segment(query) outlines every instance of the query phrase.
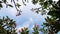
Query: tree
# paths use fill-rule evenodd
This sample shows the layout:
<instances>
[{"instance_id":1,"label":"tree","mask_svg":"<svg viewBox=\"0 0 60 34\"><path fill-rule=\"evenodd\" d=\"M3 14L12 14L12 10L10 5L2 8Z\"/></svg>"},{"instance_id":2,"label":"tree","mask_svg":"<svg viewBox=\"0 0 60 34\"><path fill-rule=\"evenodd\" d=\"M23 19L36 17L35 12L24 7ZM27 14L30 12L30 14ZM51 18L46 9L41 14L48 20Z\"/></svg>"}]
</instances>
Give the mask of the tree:
<instances>
[{"instance_id":1,"label":"tree","mask_svg":"<svg viewBox=\"0 0 60 34\"><path fill-rule=\"evenodd\" d=\"M21 11L20 6L21 6L18 2L19 0L14 1L16 0L8 0L10 1L6 0L0 0L0 9L4 7L4 3L6 6L6 8L10 7L14 8L12 7L15 7L18 13L16 16L17 16L21 15ZM26 6L25 2L28 0L22 0L22 3ZM14 6L12 5L13 2ZM10 2L11 4L9 4Z\"/></svg>"},{"instance_id":2,"label":"tree","mask_svg":"<svg viewBox=\"0 0 60 34\"><path fill-rule=\"evenodd\" d=\"M31 33L33 34L39 34L39 25L35 24L33 28L34 32Z\"/></svg>"},{"instance_id":3,"label":"tree","mask_svg":"<svg viewBox=\"0 0 60 34\"><path fill-rule=\"evenodd\" d=\"M48 17L45 19L46 20L46 23L42 23L45 25L44 27L47 27L49 31L49 34L54 34L54 33L58 33L60 31L60 0L59 0L57 2L52 0L39 0L37 1L37 0L33 0L32 2L33 2L33 4L36 4L39 3L41 6L40 8L37 8L38 9L37 11L39 13L40 11L39 9L42 8L42 10L48 10L48 12L47 15L50 15L51 17ZM39 11L38 10L39 10ZM42 11L41 12L42 12ZM43 12L44 12L44 11Z\"/></svg>"},{"instance_id":4,"label":"tree","mask_svg":"<svg viewBox=\"0 0 60 34\"><path fill-rule=\"evenodd\" d=\"M16 26L15 20L14 22L12 18L11 20L8 16L5 18L6 17L0 18L0 34L16 34L16 28L15 30Z\"/></svg>"},{"instance_id":5,"label":"tree","mask_svg":"<svg viewBox=\"0 0 60 34\"><path fill-rule=\"evenodd\" d=\"M29 34L29 32L28 28L24 27L23 29L22 27L20 31L19 29L19 33L22 34Z\"/></svg>"},{"instance_id":6,"label":"tree","mask_svg":"<svg viewBox=\"0 0 60 34\"><path fill-rule=\"evenodd\" d=\"M43 10L46 9L50 10L49 11L47 14L51 16L51 18L48 17L45 19L47 23L43 23L48 29L51 33L52 30L52 33L50 34L54 33L52 34L57 33L60 31L60 22L59 24L60 20L60 11L59 13L60 9L60 0L56 1L58 2L51 0L46 1L48 0L44 1L46 0L39 0L41 1L34 0L36 1L33 0L33 4L39 3L43 8Z\"/></svg>"},{"instance_id":7,"label":"tree","mask_svg":"<svg viewBox=\"0 0 60 34\"><path fill-rule=\"evenodd\" d=\"M30 34L28 29L29 28L24 27L23 28L22 27L20 31L19 29L19 33L22 34ZM35 24L33 28L33 32L31 34L39 34L39 25Z\"/></svg>"},{"instance_id":8,"label":"tree","mask_svg":"<svg viewBox=\"0 0 60 34\"><path fill-rule=\"evenodd\" d=\"M36 10L36 14L37 13L41 12L42 14L42 15L46 13L47 11L45 10L49 10L48 11L47 15L50 15L52 17L48 17L44 20L46 20L46 23L42 23L45 25L43 26L49 28L47 30L50 32L47 34L51 34L58 33L60 30L60 11L59 13L60 9L60 0L56 1L58 2L51 0L32 0L32 2L34 5L38 3L40 3L38 4L42 6L38 8L34 8L33 10ZM13 7L11 4L7 4L7 0L1 0L0 3L0 8L4 7L3 6L2 3L4 3L8 8L8 6ZM16 0L11 0L12 3L13 1L15 8L18 10L16 11L22 11L18 9L20 7L18 6L22 6L14 1ZM3 31L5 32L5 29L3 27L0 28L3 29L4 29ZM22 1L24 5L26 5L23 0ZM18 15L20 15L20 12L19 13ZM34 34L36 32L35 30ZM12 29L11 25L10 26ZM34 30L36 29L35 27ZM17 1L18 1L19 0L17 0ZM25 0L25 1L26 1L27 0ZM40 9L41 9L41 10L40 11ZM2 21L2 20L1 19L1 21ZM2 24L2 23L1 22L1 24ZM38 31L37 30L37 32L38 32ZM24 33L25 33L25 32L24 31Z\"/></svg>"}]
</instances>

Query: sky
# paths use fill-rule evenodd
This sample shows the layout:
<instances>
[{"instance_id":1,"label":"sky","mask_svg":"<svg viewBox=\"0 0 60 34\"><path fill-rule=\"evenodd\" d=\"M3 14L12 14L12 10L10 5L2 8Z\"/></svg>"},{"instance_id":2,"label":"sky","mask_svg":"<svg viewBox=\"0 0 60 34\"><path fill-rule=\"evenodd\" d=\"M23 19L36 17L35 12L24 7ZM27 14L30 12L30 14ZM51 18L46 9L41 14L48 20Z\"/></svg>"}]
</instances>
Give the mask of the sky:
<instances>
[{"instance_id":1,"label":"sky","mask_svg":"<svg viewBox=\"0 0 60 34\"><path fill-rule=\"evenodd\" d=\"M17 31L19 31L21 28L26 27L28 27L31 31L32 29L34 24L39 24L37 25L41 26L45 20L43 19L46 18L46 15L44 15L38 14L30 10L33 8L37 8L40 7L39 4L34 5L30 2L26 4L28 5L25 6L21 4L23 3L20 1L20 4L23 6L20 7L22 11L20 16L16 16L17 12L14 6L12 9L11 7L7 8L6 9L5 4L3 8L1 8L0 12L0 16L3 17L4 16L8 16L10 18L15 20L17 25L16 29L17 27Z\"/></svg>"}]
</instances>

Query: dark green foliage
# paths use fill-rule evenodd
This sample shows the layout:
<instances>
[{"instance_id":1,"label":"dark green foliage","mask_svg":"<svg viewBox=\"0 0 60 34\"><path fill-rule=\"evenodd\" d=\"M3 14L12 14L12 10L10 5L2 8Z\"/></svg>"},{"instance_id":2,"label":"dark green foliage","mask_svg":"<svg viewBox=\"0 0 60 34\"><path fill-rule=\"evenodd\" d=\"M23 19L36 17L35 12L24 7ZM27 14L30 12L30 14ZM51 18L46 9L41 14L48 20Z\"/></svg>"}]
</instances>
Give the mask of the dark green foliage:
<instances>
[{"instance_id":1,"label":"dark green foliage","mask_svg":"<svg viewBox=\"0 0 60 34\"><path fill-rule=\"evenodd\" d=\"M32 0L32 2L34 5L38 3L40 3L38 4L42 6L39 8L37 8L36 13L39 13L40 12L44 14L44 12L47 12L46 10L49 10L48 13L46 14L52 16L50 17L45 18L46 22L42 24L44 25L43 28L43 29L40 30L47 31L44 29L44 27L47 27L47 30L50 32L47 34L51 34L58 33L60 30L60 0L56 1L58 2L51 0ZM0 34L13 34L10 32L13 32L15 34L15 29L16 25L14 20L13 22L13 19L8 18L10 17L4 18L3 16L3 19L0 19L0 31L1 33ZM10 4L7 4L7 0L4 0L0 1L0 8L4 7L3 6L2 3L4 3L7 7L7 5L11 7L14 7ZM23 28L25 29L21 29L23 30L19 32L22 34L29 34L29 32L28 28ZM18 9L21 5L17 3L16 5L16 2L13 0L10 1L13 2L15 7L17 10L18 11L20 10ZM38 27L34 27L33 29L35 31L31 34L39 34L39 30ZM22 0L22 2L25 6L26 5L24 1ZM40 8L43 10L42 12L40 9ZM17 1L18 1L19 0L17 0ZM25 0L25 1L26 1L27 0ZM18 8L17 9L17 7L18 7ZM20 14L20 13L19 12L19 14ZM13 27L13 25L14 25L14 26ZM6 26L6 27L5 28L5 26ZM44 33L45 33L45 32L44 31ZM47 33L48 32L46 32L46 33Z\"/></svg>"},{"instance_id":2,"label":"dark green foliage","mask_svg":"<svg viewBox=\"0 0 60 34\"><path fill-rule=\"evenodd\" d=\"M39 27L36 23L33 28L34 32L31 33L33 34L39 34Z\"/></svg>"},{"instance_id":3,"label":"dark green foliage","mask_svg":"<svg viewBox=\"0 0 60 34\"><path fill-rule=\"evenodd\" d=\"M0 2L0 8L2 8L2 4Z\"/></svg>"},{"instance_id":4,"label":"dark green foliage","mask_svg":"<svg viewBox=\"0 0 60 34\"><path fill-rule=\"evenodd\" d=\"M44 20L46 20L46 23L42 23L49 29L47 30L51 32L49 33L52 34L51 31L54 33L58 33L60 30L60 0L56 1L58 2L51 0L39 0L41 1L35 3L39 3L41 6L41 8L42 6L44 11L44 9L48 9L49 10L47 14L51 16L50 18L48 17ZM33 2L33 4L34 4L34 3Z\"/></svg>"},{"instance_id":5,"label":"dark green foliage","mask_svg":"<svg viewBox=\"0 0 60 34\"><path fill-rule=\"evenodd\" d=\"M45 7L43 8L47 8L48 4L47 6L48 2L46 2L48 1L44 2L43 6Z\"/></svg>"},{"instance_id":6,"label":"dark green foliage","mask_svg":"<svg viewBox=\"0 0 60 34\"><path fill-rule=\"evenodd\" d=\"M15 34L16 32L15 27L16 29L16 25L15 21L11 20L8 16L5 18L6 17L0 18L0 33L3 34Z\"/></svg>"},{"instance_id":7,"label":"dark green foliage","mask_svg":"<svg viewBox=\"0 0 60 34\"><path fill-rule=\"evenodd\" d=\"M53 3L53 0L50 0L48 1L50 5L51 4Z\"/></svg>"},{"instance_id":8,"label":"dark green foliage","mask_svg":"<svg viewBox=\"0 0 60 34\"><path fill-rule=\"evenodd\" d=\"M44 2L46 0L39 0L39 2Z\"/></svg>"},{"instance_id":9,"label":"dark green foliage","mask_svg":"<svg viewBox=\"0 0 60 34\"><path fill-rule=\"evenodd\" d=\"M34 4L38 3L38 0L32 0L33 5Z\"/></svg>"},{"instance_id":10,"label":"dark green foliage","mask_svg":"<svg viewBox=\"0 0 60 34\"><path fill-rule=\"evenodd\" d=\"M14 7L12 5L8 4L6 5L12 7Z\"/></svg>"},{"instance_id":11,"label":"dark green foliage","mask_svg":"<svg viewBox=\"0 0 60 34\"><path fill-rule=\"evenodd\" d=\"M6 0L1 0L5 3L8 1Z\"/></svg>"},{"instance_id":12,"label":"dark green foliage","mask_svg":"<svg viewBox=\"0 0 60 34\"><path fill-rule=\"evenodd\" d=\"M16 6L19 8L21 5L17 3Z\"/></svg>"},{"instance_id":13,"label":"dark green foliage","mask_svg":"<svg viewBox=\"0 0 60 34\"><path fill-rule=\"evenodd\" d=\"M13 7L12 6L11 4L8 4L7 0L1 0L0 3L0 7L2 8L3 7L2 3L3 3L7 6Z\"/></svg>"},{"instance_id":14,"label":"dark green foliage","mask_svg":"<svg viewBox=\"0 0 60 34\"><path fill-rule=\"evenodd\" d=\"M12 8L15 7L17 11L19 11L20 12L21 10L20 10L20 7L21 5L18 3L18 0L15 1L15 0L9 0L8 2L7 0L0 0L0 10L1 8L5 7L3 6L3 3L6 6L7 9L9 5L9 7L12 7ZM15 5L13 6L12 3ZM9 3L11 3L10 5ZM16 2L17 1L17 3ZM22 3L23 3L23 2ZM25 3L25 2L24 2ZM18 3L18 4L17 3Z\"/></svg>"},{"instance_id":15,"label":"dark green foliage","mask_svg":"<svg viewBox=\"0 0 60 34\"><path fill-rule=\"evenodd\" d=\"M51 5L54 6L52 7L53 9L52 9L48 12L48 15L51 15L53 19L51 19L51 18L49 19L47 18L50 21L50 26L49 26L51 30L54 31L54 33L58 33L60 31L60 23L59 23L60 22L60 6L59 6L59 3L58 3L59 1L55 4ZM46 20L48 23L49 24L49 22ZM55 21L53 20L55 18ZM51 21L53 21L51 22ZM50 19L51 19L51 20ZM48 26L48 25L47 25Z\"/></svg>"},{"instance_id":16,"label":"dark green foliage","mask_svg":"<svg viewBox=\"0 0 60 34\"><path fill-rule=\"evenodd\" d=\"M20 29L22 30L18 32L20 32L20 34L29 34L29 32L28 28L24 28L26 27Z\"/></svg>"}]
</instances>

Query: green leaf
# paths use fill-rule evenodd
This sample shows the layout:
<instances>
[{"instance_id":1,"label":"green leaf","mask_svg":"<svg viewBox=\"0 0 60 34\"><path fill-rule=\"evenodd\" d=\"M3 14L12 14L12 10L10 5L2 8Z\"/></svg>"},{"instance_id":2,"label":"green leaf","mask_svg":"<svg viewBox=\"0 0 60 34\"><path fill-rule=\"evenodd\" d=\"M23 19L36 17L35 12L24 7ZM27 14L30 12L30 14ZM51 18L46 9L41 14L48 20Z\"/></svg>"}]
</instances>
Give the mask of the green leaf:
<instances>
[{"instance_id":1,"label":"green leaf","mask_svg":"<svg viewBox=\"0 0 60 34\"><path fill-rule=\"evenodd\" d=\"M46 0L41 0L38 2L44 2Z\"/></svg>"},{"instance_id":2,"label":"green leaf","mask_svg":"<svg viewBox=\"0 0 60 34\"><path fill-rule=\"evenodd\" d=\"M21 5L17 3L16 6L19 8Z\"/></svg>"},{"instance_id":3,"label":"green leaf","mask_svg":"<svg viewBox=\"0 0 60 34\"><path fill-rule=\"evenodd\" d=\"M1 0L5 3L8 1L5 0Z\"/></svg>"},{"instance_id":4,"label":"green leaf","mask_svg":"<svg viewBox=\"0 0 60 34\"><path fill-rule=\"evenodd\" d=\"M32 2L33 4L37 4L38 2L38 0L32 0Z\"/></svg>"},{"instance_id":5,"label":"green leaf","mask_svg":"<svg viewBox=\"0 0 60 34\"><path fill-rule=\"evenodd\" d=\"M40 3L41 7L43 4L44 3Z\"/></svg>"},{"instance_id":6,"label":"green leaf","mask_svg":"<svg viewBox=\"0 0 60 34\"><path fill-rule=\"evenodd\" d=\"M37 15L39 12L40 11L36 11Z\"/></svg>"},{"instance_id":7,"label":"green leaf","mask_svg":"<svg viewBox=\"0 0 60 34\"><path fill-rule=\"evenodd\" d=\"M49 24L47 23L42 23L44 24L42 25L49 26Z\"/></svg>"},{"instance_id":8,"label":"green leaf","mask_svg":"<svg viewBox=\"0 0 60 34\"><path fill-rule=\"evenodd\" d=\"M12 5L8 4L8 6L13 7Z\"/></svg>"},{"instance_id":9,"label":"green leaf","mask_svg":"<svg viewBox=\"0 0 60 34\"><path fill-rule=\"evenodd\" d=\"M45 4L43 5L45 9L46 8L48 7L48 2L47 1L43 3Z\"/></svg>"},{"instance_id":10,"label":"green leaf","mask_svg":"<svg viewBox=\"0 0 60 34\"><path fill-rule=\"evenodd\" d=\"M45 17L45 21L48 22L48 21Z\"/></svg>"},{"instance_id":11,"label":"green leaf","mask_svg":"<svg viewBox=\"0 0 60 34\"><path fill-rule=\"evenodd\" d=\"M49 2L51 5L53 1L51 0L49 0Z\"/></svg>"},{"instance_id":12,"label":"green leaf","mask_svg":"<svg viewBox=\"0 0 60 34\"><path fill-rule=\"evenodd\" d=\"M2 4L0 2L0 6L2 9Z\"/></svg>"}]
</instances>

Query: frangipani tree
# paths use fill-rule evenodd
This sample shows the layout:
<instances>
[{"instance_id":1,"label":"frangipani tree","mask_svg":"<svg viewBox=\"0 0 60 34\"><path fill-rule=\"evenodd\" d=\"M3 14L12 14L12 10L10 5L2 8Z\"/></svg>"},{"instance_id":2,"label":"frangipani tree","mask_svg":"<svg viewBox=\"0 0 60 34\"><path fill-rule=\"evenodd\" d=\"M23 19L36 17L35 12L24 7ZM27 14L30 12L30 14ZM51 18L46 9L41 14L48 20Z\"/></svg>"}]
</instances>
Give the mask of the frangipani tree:
<instances>
[{"instance_id":1,"label":"frangipani tree","mask_svg":"<svg viewBox=\"0 0 60 34\"><path fill-rule=\"evenodd\" d=\"M52 0L32 0L33 4L37 4L37 3L41 5L41 7L35 9L35 7L34 10L36 10L37 13L42 12L44 13L42 14L46 14L43 12L47 12L46 10L48 10L48 12L47 15L51 15L45 19L46 21L47 22L42 24L46 25L43 27L47 27L49 32L49 34L53 34L56 33L57 34L60 30L60 0L57 1L57 0L56 1ZM42 9L44 11L39 10Z\"/></svg>"},{"instance_id":2,"label":"frangipani tree","mask_svg":"<svg viewBox=\"0 0 60 34\"><path fill-rule=\"evenodd\" d=\"M29 34L29 32L28 28L24 27L23 29L22 27L20 31L19 29L19 33L22 34Z\"/></svg>"},{"instance_id":3,"label":"frangipani tree","mask_svg":"<svg viewBox=\"0 0 60 34\"><path fill-rule=\"evenodd\" d=\"M43 14L45 14L47 11L46 10L48 10L48 12L47 15L50 15L51 16L50 18L48 17L46 18L46 23L43 23L45 25L45 27L47 27L48 28L49 34L54 34L54 33L58 33L60 31L60 0L59 0L57 2L52 0L32 0L32 3L35 5L36 4L38 3L41 7L38 8L35 8L33 10L36 10L36 13L38 13L41 12L43 16ZM1 29L5 29L1 31L2 32L6 33L6 30L11 30L11 33L13 29L12 28L15 28L15 26L14 27L12 27L13 26L13 23L12 22L15 22L13 21L8 18L8 20L6 21L6 25L5 25L5 21L3 19L0 19L1 24L0 24L0 28L2 28L0 29L1 30ZM15 1L15 0L10 0L10 2L13 2L14 3L14 5L18 12L19 11L19 14L15 16L17 16L20 15L21 10L17 8L19 8L19 6L22 6L19 3L16 3L16 1L18 1L18 0ZM0 8L2 8L4 3L5 4L7 8L8 6L13 7L11 4L8 4L8 1L7 0L0 0ZM25 5L26 5L25 2L22 0L22 2ZM8 26L8 29L5 30L6 27L5 26ZM11 22L10 24L9 22ZM26 1L26 0L25 0ZM40 9L41 9L41 10ZM7 22L8 22L8 23ZM9 32L9 31L8 31ZM36 31L35 31L36 32ZM38 31L37 32L38 32ZM3 33L2 33L3 34Z\"/></svg>"},{"instance_id":4,"label":"frangipani tree","mask_svg":"<svg viewBox=\"0 0 60 34\"><path fill-rule=\"evenodd\" d=\"M0 18L0 34L16 34L16 28L15 30L16 26L15 20L14 22L12 18L11 20L8 16L5 18L6 17Z\"/></svg>"}]
</instances>

